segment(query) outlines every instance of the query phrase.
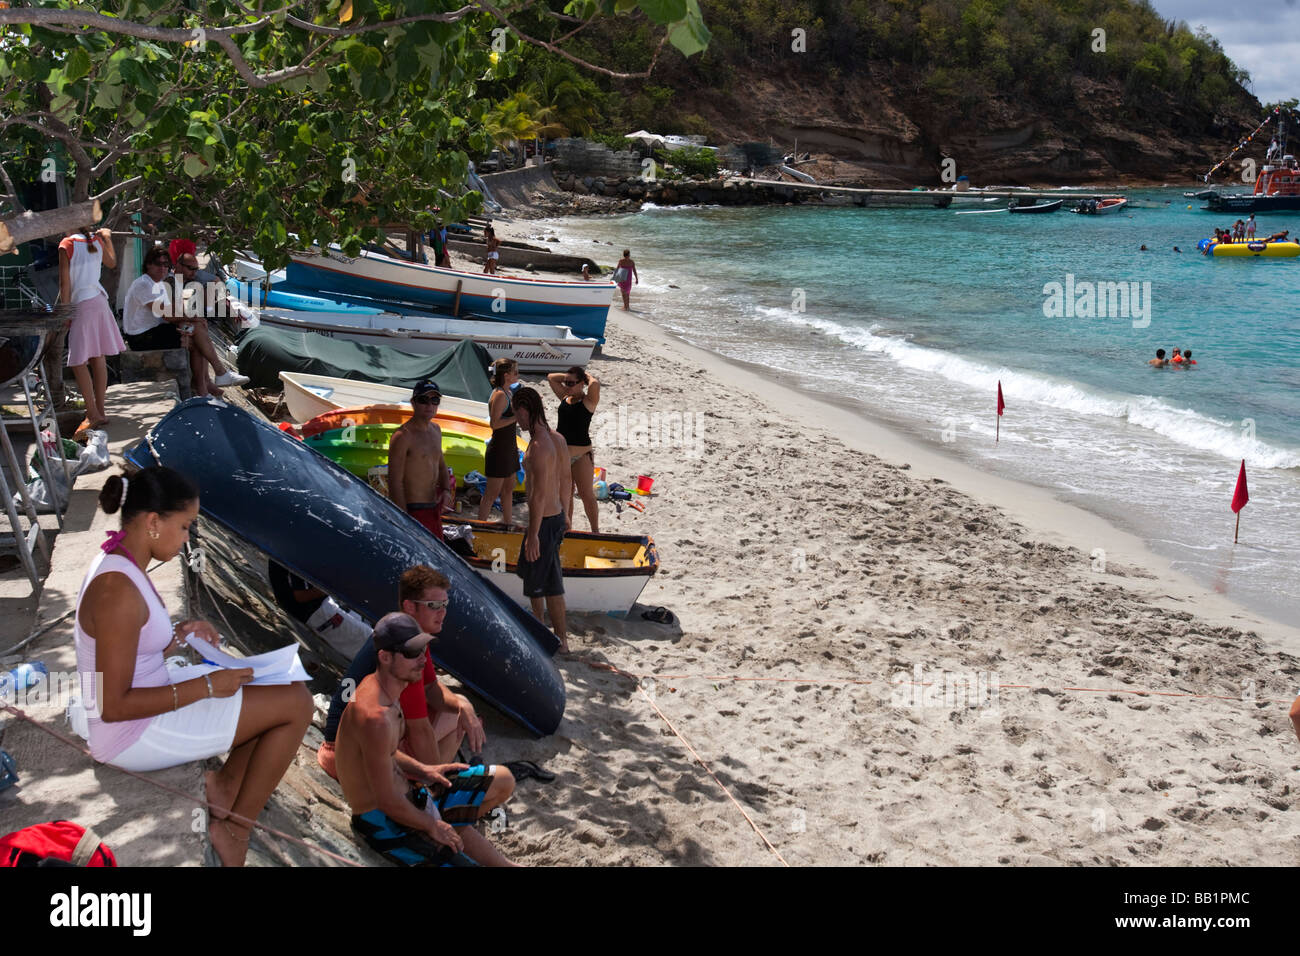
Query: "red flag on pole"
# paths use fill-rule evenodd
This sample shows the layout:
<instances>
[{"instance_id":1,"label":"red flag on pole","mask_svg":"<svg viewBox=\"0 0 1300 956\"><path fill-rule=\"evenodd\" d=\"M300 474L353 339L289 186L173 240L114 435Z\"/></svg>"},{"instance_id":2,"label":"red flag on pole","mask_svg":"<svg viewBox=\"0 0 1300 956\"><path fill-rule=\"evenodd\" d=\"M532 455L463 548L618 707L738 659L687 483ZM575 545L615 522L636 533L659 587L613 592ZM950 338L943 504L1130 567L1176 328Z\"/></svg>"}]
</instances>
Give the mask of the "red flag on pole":
<instances>
[{"instance_id":1,"label":"red flag on pole","mask_svg":"<svg viewBox=\"0 0 1300 956\"><path fill-rule=\"evenodd\" d=\"M1240 513L1249 500L1246 475L1243 458L1241 465L1231 506L1231 510L1237 514L1236 526L1234 532L1234 545L1238 540L1240 521Z\"/></svg>"},{"instance_id":2,"label":"red flag on pole","mask_svg":"<svg viewBox=\"0 0 1300 956\"><path fill-rule=\"evenodd\" d=\"M1005 405L1000 379L997 384L997 426L995 430L995 443L1000 440L1000 418L1004 415Z\"/></svg>"},{"instance_id":3,"label":"red flag on pole","mask_svg":"<svg viewBox=\"0 0 1300 956\"><path fill-rule=\"evenodd\" d=\"M1248 503L1249 499L1246 474L1243 459L1241 465L1231 505L1231 510L1235 513L1239 513L1244 506Z\"/></svg>"}]
</instances>

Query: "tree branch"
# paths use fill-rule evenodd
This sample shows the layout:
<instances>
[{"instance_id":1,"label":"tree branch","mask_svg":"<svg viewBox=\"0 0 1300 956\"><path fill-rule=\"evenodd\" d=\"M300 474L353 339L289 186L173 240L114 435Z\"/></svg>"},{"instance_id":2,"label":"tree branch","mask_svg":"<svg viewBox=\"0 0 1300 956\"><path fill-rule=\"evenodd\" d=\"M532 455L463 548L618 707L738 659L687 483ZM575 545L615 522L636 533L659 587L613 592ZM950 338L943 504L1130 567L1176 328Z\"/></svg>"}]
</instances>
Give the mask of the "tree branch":
<instances>
[{"instance_id":1,"label":"tree branch","mask_svg":"<svg viewBox=\"0 0 1300 956\"><path fill-rule=\"evenodd\" d=\"M649 65L645 71L636 73L621 73L593 64L566 51L554 43L538 39L527 35L514 26L506 15L486 0L479 0L479 4L485 12L489 13L525 42L548 51L590 71L608 76L614 79L626 80L650 78L667 38L666 33L657 47Z\"/></svg>"},{"instance_id":2,"label":"tree branch","mask_svg":"<svg viewBox=\"0 0 1300 956\"><path fill-rule=\"evenodd\" d=\"M380 21L374 24L360 24L350 27L333 27L317 24L286 14L285 22L308 32L335 37L345 37L418 22L457 22L466 16L478 11L479 4L470 4L450 12L413 15L393 20Z\"/></svg>"}]
</instances>

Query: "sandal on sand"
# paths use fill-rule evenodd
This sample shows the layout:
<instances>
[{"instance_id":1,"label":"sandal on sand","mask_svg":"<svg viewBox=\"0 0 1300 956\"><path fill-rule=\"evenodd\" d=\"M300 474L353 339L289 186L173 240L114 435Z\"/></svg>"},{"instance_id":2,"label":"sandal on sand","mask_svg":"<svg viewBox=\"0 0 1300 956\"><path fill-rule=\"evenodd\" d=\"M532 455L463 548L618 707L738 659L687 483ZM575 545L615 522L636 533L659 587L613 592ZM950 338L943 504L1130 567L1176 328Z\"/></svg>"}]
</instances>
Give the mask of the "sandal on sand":
<instances>
[{"instance_id":1,"label":"sandal on sand","mask_svg":"<svg viewBox=\"0 0 1300 956\"><path fill-rule=\"evenodd\" d=\"M540 767L534 762L530 760L518 760L504 764L511 772L517 782L532 778L544 783L550 783L556 779L556 775Z\"/></svg>"},{"instance_id":2,"label":"sandal on sand","mask_svg":"<svg viewBox=\"0 0 1300 956\"><path fill-rule=\"evenodd\" d=\"M651 610L642 612L642 618L655 623L668 626L672 626L676 624L676 618L672 612L662 606L657 606Z\"/></svg>"}]
</instances>

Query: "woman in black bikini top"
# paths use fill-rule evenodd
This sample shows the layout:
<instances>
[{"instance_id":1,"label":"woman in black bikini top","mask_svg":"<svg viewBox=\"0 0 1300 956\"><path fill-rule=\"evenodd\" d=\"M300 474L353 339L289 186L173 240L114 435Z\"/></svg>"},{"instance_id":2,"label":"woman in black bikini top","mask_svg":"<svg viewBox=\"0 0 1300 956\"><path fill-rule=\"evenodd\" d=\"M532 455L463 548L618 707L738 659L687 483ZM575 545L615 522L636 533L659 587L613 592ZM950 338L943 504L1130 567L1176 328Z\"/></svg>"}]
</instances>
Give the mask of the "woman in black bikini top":
<instances>
[{"instance_id":1,"label":"woman in black bikini top","mask_svg":"<svg viewBox=\"0 0 1300 956\"><path fill-rule=\"evenodd\" d=\"M493 433L488 442L485 455L485 474L487 482L479 509L479 520L488 520L494 501L500 497L503 523L510 524L512 517L513 492L516 484L519 465L516 424L511 398L511 386L519 381L517 364L513 359L503 358L493 362L489 369L494 390L489 398L489 416Z\"/></svg>"},{"instance_id":2,"label":"woman in black bikini top","mask_svg":"<svg viewBox=\"0 0 1300 956\"><path fill-rule=\"evenodd\" d=\"M548 374L548 381L560 401L556 430L566 441L570 458L571 486L566 502L566 513L572 528L573 495L575 491L582 501L592 532L598 532L599 513L594 488L594 458L590 433L590 424L600 398L600 384L594 375L575 365L565 372Z\"/></svg>"}]
</instances>

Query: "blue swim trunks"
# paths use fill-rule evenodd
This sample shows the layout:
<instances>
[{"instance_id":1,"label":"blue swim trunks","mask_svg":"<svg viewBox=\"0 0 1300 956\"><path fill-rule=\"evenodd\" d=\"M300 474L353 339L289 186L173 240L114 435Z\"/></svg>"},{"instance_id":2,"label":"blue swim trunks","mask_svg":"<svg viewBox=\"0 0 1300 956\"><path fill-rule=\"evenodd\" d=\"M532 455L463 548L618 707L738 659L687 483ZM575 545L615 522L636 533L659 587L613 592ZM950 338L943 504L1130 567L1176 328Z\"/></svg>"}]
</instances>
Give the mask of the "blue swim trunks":
<instances>
[{"instance_id":1,"label":"blue swim trunks","mask_svg":"<svg viewBox=\"0 0 1300 956\"><path fill-rule=\"evenodd\" d=\"M390 861L401 866L425 867L432 866L477 866L471 858L432 841L425 833L411 830L394 821L378 808L352 817L352 828L370 847ZM408 797L418 809L425 810L431 797L444 821L453 826L469 826L478 819L480 807L493 780L492 767L477 765L449 778L450 788L420 786L408 792Z\"/></svg>"},{"instance_id":2,"label":"blue swim trunks","mask_svg":"<svg viewBox=\"0 0 1300 956\"><path fill-rule=\"evenodd\" d=\"M418 808L425 809L428 799L432 797L442 819L453 826L469 826L477 821L482 803L494 778L492 767L476 765L448 778L451 785L450 789L439 787L420 787L411 792L410 799Z\"/></svg>"}]
</instances>

